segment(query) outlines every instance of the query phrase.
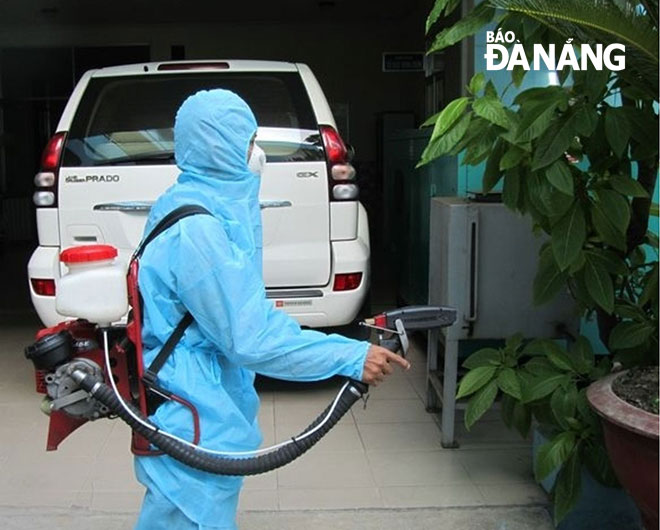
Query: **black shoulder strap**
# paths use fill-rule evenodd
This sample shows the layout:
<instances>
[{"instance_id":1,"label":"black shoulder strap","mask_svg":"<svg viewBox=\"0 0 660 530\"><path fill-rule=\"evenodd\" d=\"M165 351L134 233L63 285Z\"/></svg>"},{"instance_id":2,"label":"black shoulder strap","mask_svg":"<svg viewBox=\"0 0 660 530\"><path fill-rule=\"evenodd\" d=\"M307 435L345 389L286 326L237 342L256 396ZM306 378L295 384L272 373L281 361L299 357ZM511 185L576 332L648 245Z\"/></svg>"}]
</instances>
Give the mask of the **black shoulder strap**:
<instances>
[{"instance_id":1,"label":"black shoulder strap","mask_svg":"<svg viewBox=\"0 0 660 530\"><path fill-rule=\"evenodd\" d=\"M156 386L157 375L173 351L178 342L179 342L188 326L192 323L193 318L190 312L186 312L184 316L154 359L146 370L144 371L142 379L145 384L149 387Z\"/></svg>"},{"instance_id":2,"label":"black shoulder strap","mask_svg":"<svg viewBox=\"0 0 660 530\"><path fill-rule=\"evenodd\" d=\"M184 316L161 349L150 365L145 371L142 379L147 387L155 387L157 374L163 366L188 327L193 321L192 315L187 311ZM143 240L138 247L133 255L133 259L139 259L147 245L161 233L175 224L180 220L191 215L203 214L210 215L209 211L202 207L197 205L188 205L177 208L164 217Z\"/></svg>"},{"instance_id":3,"label":"black shoulder strap","mask_svg":"<svg viewBox=\"0 0 660 530\"><path fill-rule=\"evenodd\" d=\"M211 215L210 212L201 206L195 205L185 205L174 210L165 216L140 243L134 253L133 258L139 258L148 244L160 234L175 224L180 220L191 215L202 214Z\"/></svg>"}]
</instances>

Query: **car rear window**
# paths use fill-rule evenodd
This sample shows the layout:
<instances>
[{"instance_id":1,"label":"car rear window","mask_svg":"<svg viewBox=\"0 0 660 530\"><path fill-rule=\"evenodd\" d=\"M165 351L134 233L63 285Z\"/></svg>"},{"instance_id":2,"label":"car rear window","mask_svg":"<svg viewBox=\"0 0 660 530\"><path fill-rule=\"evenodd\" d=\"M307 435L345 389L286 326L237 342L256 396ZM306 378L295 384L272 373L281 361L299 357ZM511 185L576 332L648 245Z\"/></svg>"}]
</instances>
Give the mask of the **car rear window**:
<instances>
[{"instance_id":1,"label":"car rear window","mask_svg":"<svg viewBox=\"0 0 660 530\"><path fill-rule=\"evenodd\" d=\"M123 164L163 164L174 163L173 152L174 147L173 126L176 112L186 98L200 90L223 88L237 93L250 105L259 125L257 142L266 153L269 162L324 160L324 153L317 125L310 102L299 75L294 72L234 73L217 73L156 75L95 78L91 79L75 114L67 139L63 161L64 166L69 167Z\"/></svg>"}]
</instances>

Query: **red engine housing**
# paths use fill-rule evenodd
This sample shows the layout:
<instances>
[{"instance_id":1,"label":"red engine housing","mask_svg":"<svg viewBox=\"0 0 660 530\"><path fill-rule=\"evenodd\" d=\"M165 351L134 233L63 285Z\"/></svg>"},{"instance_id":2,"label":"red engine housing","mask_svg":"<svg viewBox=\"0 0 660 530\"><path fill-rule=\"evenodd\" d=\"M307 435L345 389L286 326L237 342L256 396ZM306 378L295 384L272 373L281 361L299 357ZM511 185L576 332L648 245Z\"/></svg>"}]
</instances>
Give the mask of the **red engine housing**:
<instances>
[{"instance_id":1,"label":"red engine housing","mask_svg":"<svg viewBox=\"0 0 660 530\"><path fill-rule=\"evenodd\" d=\"M75 347L76 343L90 344L90 340L98 344L97 331L95 325L83 320L63 322L53 327L40 330L37 334L37 340L45 336L65 331L71 335L74 345L72 358L83 357L91 360L103 368L105 378L113 377L119 392L124 399L130 399L131 394L129 377L128 358L129 353L117 342L110 351L110 362L112 369L112 374L108 374L105 368L104 353L102 347L98 347L81 351ZM47 450L52 451L57 449L60 443L79 427L90 420L73 417L63 411L54 411L50 413L49 427L47 441ZM36 370L36 392L46 394L45 371Z\"/></svg>"},{"instance_id":2,"label":"red engine housing","mask_svg":"<svg viewBox=\"0 0 660 530\"><path fill-rule=\"evenodd\" d=\"M127 278L129 304L132 309L125 328L118 327L109 329L111 344L109 353L111 374L107 370L100 332L95 324L83 320L67 321L52 327L40 330L36 335L37 340L49 335L65 331L69 333L73 340L73 349L72 358L87 358L102 367L106 382L112 377L123 400L138 408L146 416L148 415L147 390L142 380L144 374L143 349L141 337L142 331L141 327L142 319L140 297L138 286L138 260L134 259L130 263ZM89 420L72 416L63 411L50 412L47 446L48 451L56 450L63 440ZM131 447L133 453L140 456L156 456L163 453L152 448L145 438L133 431ZM191 413L194 431L193 443L198 444L200 437L200 424L197 410L193 405L175 394L170 394L169 398L187 408ZM42 370L36 370L36 392L43 394L47 394L46 373ZM76 347L76 344L85 344L85 347ZM98 345L90 349L88 344Z\"/></svg>"}]
</instances>

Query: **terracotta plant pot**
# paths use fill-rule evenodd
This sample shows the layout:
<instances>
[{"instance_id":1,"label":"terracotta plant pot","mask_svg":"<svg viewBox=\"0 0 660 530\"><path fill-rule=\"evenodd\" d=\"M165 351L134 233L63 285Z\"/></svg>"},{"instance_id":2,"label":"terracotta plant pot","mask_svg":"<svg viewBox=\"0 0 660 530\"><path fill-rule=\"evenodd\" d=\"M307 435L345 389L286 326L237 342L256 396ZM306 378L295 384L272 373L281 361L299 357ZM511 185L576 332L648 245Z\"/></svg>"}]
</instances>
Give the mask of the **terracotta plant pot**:
<instances>
[{"instance_id":1,"label":"terracotta plant pot","mask_svg":"<svg viewBox=\"0 0 660 530\"><path fill-rule=\"evenodd\" d=\"M587 397L592 407L602 419L606 446L616 475L624 488L632 497L640 510L646 530L658 530L658 502L659 456L658 449L660 417L633 406L616 396L612 389L612 381L626 372L613 374L594 383L588 388Z\"/></svg>"}]
</instances>

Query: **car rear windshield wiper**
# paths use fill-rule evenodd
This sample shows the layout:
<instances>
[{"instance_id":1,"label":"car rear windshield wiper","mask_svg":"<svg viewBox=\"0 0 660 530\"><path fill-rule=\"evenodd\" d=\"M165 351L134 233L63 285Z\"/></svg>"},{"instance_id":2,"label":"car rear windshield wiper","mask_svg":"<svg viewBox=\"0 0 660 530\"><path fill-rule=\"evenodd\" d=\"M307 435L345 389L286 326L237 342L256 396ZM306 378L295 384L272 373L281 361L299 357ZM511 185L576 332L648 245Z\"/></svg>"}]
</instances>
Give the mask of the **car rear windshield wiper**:
<instances>
[{"instance_id":1,"label":"car rear windshield wiper","mask_svg":"<svg viewBox=\"0 0 660 530\"><path fill-rule=\"evenodd\" d=\"M157 152L138 154L115 158L107 159L95 162L94 165L95 166L129 164L146 164L157 161L162 161L173 162L175 158L174 151L160 151Z\"/></svg>"}]
</instances>

